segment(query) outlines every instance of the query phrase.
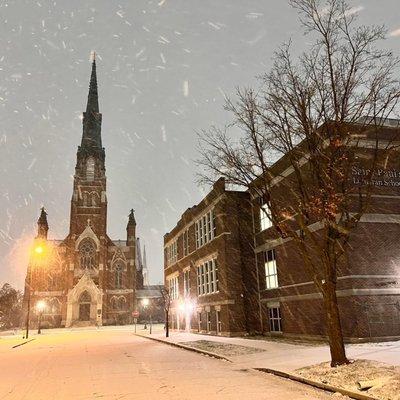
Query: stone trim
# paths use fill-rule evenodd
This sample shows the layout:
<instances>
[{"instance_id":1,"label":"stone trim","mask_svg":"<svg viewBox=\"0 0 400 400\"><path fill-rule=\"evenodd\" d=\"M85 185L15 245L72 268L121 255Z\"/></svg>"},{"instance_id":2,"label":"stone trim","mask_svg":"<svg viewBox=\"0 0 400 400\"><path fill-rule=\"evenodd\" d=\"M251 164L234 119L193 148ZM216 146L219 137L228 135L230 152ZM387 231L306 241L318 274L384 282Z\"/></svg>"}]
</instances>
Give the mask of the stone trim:
<instances>
[{"instance_id":1,"label":"stone trim","mask_svg":"<svg viewBox=\"0 0 400 400\"><path fill-rule=\"evenodd\" d=\"M224 300L211 302L204 302L206 303L197 304L197 308L201 308L207 306L212 306L227 305L231 305L235 304L235 300L233 299L228 299Z\"/></svg>"},{"instance_id":2,"label":"stone trim","mask_svg":"<svg viewBox=\"0 0 400 400\"><path fill-rule=\"evenodd\" d=\"M357 279L397 279L400 277L396 275L349 275L347 276L341 276L337 278L338 280ZM279 286L277 288L269 289L264 289L261 291L267 291L283 289L297 287L316 284L312 281L306 281L308 282L303 282L289 285Z\"/></svg>"},{"instance_id":3,"label":"stone trim","mask_svg":"<svg viewBox=\"0 0 400 400\"><path fill-rule=\"evenodd\" d=\"M367 213L362 216L360 220L361 223L393 223L400 224L400 214L379 214ZM263 251L272 249L294 239L290 238L284 238L286 239L279 238L269 240L262 244L256 247L255 252L259 253ZM312 232L322 228L323 226L322 222L317 222L310 225L308 229ZM255 233L258 235L264 231Z\"/></svg>"},{"instance_id":4,"label":"stone trim","mask_svg":"<svg viewBox=\"0 0 400 400\"><path fill-rule=\"evenodd\" d=\"M336 292L338 297L363 296L368 296L391 295L400 295L400 288L372 288L368 289L351 289L337 290ZM305 300L322 299L322 294L314 292L314 293L294 295L285 296L281 296L273 298L267 298L261 299L261 303L266 303L276 301L281 301L283 302L301 300Z\"/></svg>"},{"instance_id":5,"label":"stone trim","mask_svg":"<svg viewBox=\"0 0 400 400\"><path fill-rule=\"evenodd\" d=\"M36 291L35 290L34 295L39 296L62 296L63 294L63 292L61 291Z\"/></svg>"},{"instance_id":6,"label":"stone trim","mask_svg":"<svg viewBox=\"0 0 400 400\"><path fill-rule=\"evenodd\" d=\"M106 289L106 293L109 294L127 294L132 293L135 291L132 289Z\"/></svg>"},{"instance_id":7,"label":"stone trim","mask_svg":"<svg viewBox=\"0 0 400 400\"><path fill-rule=\"evenodd\" d=\"M214 260L212 259L217 259L218 257L219 252L217 251L216 251L212 253L207 255L200 259L195 262L194 266L197 267L207 261Z\"/></svg>"}]
</instances>

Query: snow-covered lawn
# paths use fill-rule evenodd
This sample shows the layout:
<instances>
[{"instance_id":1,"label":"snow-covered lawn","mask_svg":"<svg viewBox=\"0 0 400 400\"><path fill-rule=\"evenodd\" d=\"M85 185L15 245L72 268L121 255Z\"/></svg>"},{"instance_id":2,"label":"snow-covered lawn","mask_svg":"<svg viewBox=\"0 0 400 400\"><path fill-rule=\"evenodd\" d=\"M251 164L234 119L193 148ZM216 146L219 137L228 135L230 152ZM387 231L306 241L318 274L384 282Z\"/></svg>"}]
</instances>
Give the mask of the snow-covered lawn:
<instances>
[{"instance_id":1,"label":"snow-covered lawn","mask_svg":"<svg viewBox=\"0 0 400 400\"><path fill-rule=\"evenodd\" d=\"M400 367L374 361L358 359L349 364L335 368L331 368L329 363L323 363L299 369L295 371L296 374L308 379L353 391L359 391L358 382L372 381L373 386L369 389L362 392L378 399L387 400L400 400Z\"/></svg>"},{"instance_id":2,"label":"snow-covered lawn","mask_svg":"<svg viewBox=\"0 0 400 400\"><path fill-rule=\"evenodd\" d=\"M196 340L198 341L183 342L184 345L198 349L207 351L228 357L231 356L238 356L248 354L252 354L262 352L266 350L252 347L249 347L238 345L205 340Z\"/></svg>"}]
</instances>

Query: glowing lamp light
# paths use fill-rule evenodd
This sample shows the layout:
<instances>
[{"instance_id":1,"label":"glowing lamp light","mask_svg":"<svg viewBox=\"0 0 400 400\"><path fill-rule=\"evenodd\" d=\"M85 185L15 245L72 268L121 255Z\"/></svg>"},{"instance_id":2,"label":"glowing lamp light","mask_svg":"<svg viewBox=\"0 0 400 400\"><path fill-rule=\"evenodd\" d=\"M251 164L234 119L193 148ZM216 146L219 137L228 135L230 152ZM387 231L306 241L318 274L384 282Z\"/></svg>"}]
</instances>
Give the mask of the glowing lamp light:
<instances>
[{"instance_id":1,"label":"glowing lamp light","mask_svg":"<svg viewBox=\"0 0 400 400\"><path fill-rule=\"evenodd\" d=\"M145 298L143 299L142 300L142 304L145 308L146 307L149 305L149 299Z\"/></svg>"},{"instance_id":2,"label":"glowing lamp light","mask_svg":"<svg viewBox=\"0 0 400 400\"><path fill-rule=\"evenodd\" d=\"M181 312L185 311L188 313L192 313L195 308L195 304L193 301L189 300L180 303L178 307Z\"/></svg>"},{"instance_id":3,"label":"glowing lamp light","mask_svg":"<svg viewBox=\"0 0 400 400\"><path fill-rule=\"evenodd\" d=\"M44 252L44 248L43 247L39 245L40 246L36 246L34 250L36 252L34 253L41 254Z\"/></svg>"},{"instance_id":4,"label":"glowing lamp light","mask_svg":"<svg viewBox=\"0 0 400 400\"><path fill-rule=\"evenodd\" d=\"M43 312L46 307L46 305L45 301L41 300L36 303L36 308L38 312Z\"/></svg>"}]
</instances>

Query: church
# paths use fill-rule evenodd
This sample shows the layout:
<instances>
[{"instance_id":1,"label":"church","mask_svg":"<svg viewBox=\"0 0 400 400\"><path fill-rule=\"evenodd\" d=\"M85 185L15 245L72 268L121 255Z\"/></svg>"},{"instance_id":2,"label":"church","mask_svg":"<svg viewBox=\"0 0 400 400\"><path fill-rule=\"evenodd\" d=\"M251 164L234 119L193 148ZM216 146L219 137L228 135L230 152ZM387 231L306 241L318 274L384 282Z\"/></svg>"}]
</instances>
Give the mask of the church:
<instances>
[{"instance_id":1,"label":"church","mask_svg":"<svg viewBox=\"0 0 400 400\"><path fill-rule=\"evenodd\" d=\"M49 228L46 211L42 207L38 223L38 232L34 240L25 281L24 303L27 314L27 322L35 326L40 312L43 327L63 327L118 324L130 323L132 319L132 312L137 308L135 291L143 289L143 274L147 274L142 262L139 241L136 235L136 223L133 209L129 214L126 229L126 238L122 240L111 240L107 233L107 204L105 154L101 134L102 115L99 110L96 68L96 60L93 58L86 112L83 113L83 132L80 146L78 146L70 213L70 226L68 236L63 240L48 240Z\"/></svg>"}]
</instances>

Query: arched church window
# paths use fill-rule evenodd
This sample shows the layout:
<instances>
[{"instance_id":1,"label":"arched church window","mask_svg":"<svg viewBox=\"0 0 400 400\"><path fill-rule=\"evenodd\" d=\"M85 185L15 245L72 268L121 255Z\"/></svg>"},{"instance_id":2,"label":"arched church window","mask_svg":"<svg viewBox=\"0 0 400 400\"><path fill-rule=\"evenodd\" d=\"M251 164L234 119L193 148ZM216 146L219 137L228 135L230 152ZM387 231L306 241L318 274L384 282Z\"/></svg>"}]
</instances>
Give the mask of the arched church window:
<instances>
[{"instance_id":1,"label":"arched church window","mask_svg":"<svg viewBox=\"0 0 400 400\"><path fill-rule=\"evenodd\" d=\"M53 298L49 303L49 313L52 314L60 314L61 312L60 307L60 303L58 299L57 298Z\"/></svg>"},{"instance_id":2,"label":"arched church window","mask_svg":"<svg viewBox=\"0 0 400 400\"><path fill-rule=\"evenodd\" d=\"M78 250L79 250L80 264L80 268L83 269L91 269L95 268L96 264L96 247L93 241L89 239L84 239L80 244Z\"/></svg>"},{"instance_id":3,"label":"arched church window","mask_svg":"<svg viewBox=\"0 0 400 400\"><path fill-rule=\"evenodd\" d=\"M122 263L118 263L115 267L115 287L118 288L122 288L123 267Z\"/></svg>"},{"instance_id":4,"label":"arched church window","mask_svg":"<svg viewBox=\"0 0 400 400\"><path fill-rule=\"evenodd\" d=\"M125 309L126 301L125 297L120 297L118 300L118 309L121 310Z\"/></svg>"},{"instance_id":5,"label":"arched church window","mask_svg":"<svg viewBox=\"0 0 400 400\"><path fill-rule=\"evenodd\" d=\"M114 296L113 296L110 301L111 305L111 309L113 309L113 310L117 309L118 303L118 301L116 297Z\"/></svg>"},{"instance_id":6,"label":"arched church window","mask_svg":"<svg viewBox=\"0 0 400 400\"><path fill-rule=\"evenodd\" d=\"M79 298L79 302L80 304L91 303L91 297L89 293L85 290L80 296Z\"/></svg>"},{"instance_id":7,"label":"arched church window","mask_svg":"<svg viewBox=\"0 0 400 400\"><path fill-rule=\"evenodd\" d=\"M85 192L83 194L83 206L86 206L84 207L88 206L88 194L89 193Z\"/></svg>"},{"instance_id":8,"label":"arched church window","mask_svg":"<svg viewBox=\"0 0 400 400\"><path fill-rule=\"evenodd\" d=\"M92 206L96 206L97 204L97 194L94 192L92 192L91 195L91 204Z\"/></svg>"},{"instance_id":9,"label":"arched church window","mask_svg":"<svg viewBox=\"0 0 400 400\"><path fill-rule=\"evenodd\" d=\"M88 181L92 181L94 180L95 170L95 161L93 157L89 157L86 162L86 177Z\"/></svg>"}]
</instances>

